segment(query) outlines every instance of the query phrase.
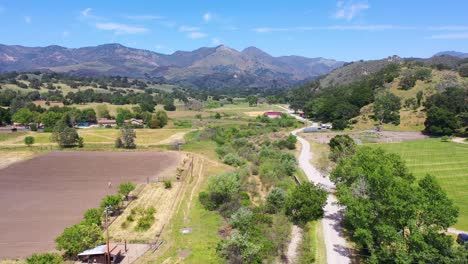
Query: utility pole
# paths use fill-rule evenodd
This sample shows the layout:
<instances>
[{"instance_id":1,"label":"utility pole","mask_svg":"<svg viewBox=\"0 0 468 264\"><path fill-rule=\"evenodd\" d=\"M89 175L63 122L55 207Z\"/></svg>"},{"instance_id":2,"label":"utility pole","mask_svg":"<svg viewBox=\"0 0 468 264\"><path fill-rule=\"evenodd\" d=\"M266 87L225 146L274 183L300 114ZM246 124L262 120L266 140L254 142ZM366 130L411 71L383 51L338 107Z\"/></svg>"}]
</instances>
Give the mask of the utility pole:
<instances>
[{"instance_id":1,"label":"utility pole","mask_svg":"<svg viewBox=\"0 0 468 264\"><path fill-rule=\"evenodd\" d=\"M106 228L107 244L107 263L110 264L110 250L109 233L109 223L108 219L109 207L107 207L105 208L106 220Z\"/></svg>"}]
</instances>

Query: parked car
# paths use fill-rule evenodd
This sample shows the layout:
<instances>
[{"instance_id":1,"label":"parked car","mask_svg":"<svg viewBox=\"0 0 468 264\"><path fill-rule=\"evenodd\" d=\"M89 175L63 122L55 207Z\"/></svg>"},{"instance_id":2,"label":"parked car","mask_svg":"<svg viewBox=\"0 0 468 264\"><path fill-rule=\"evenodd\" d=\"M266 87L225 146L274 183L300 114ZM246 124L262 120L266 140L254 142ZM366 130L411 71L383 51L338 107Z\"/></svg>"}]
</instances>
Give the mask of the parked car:
<instances>
[{"instance_id":1,"label":"parked car","mask_svg":"<svg viewBox=\"0 0 468 264\"><path fill-rule=\"evenodd\" d=\"M468 234L464 233L459 233L457 237L457 240L456 240L459 244L463 245L468 244Z\"/></svg>"}]
</instances>

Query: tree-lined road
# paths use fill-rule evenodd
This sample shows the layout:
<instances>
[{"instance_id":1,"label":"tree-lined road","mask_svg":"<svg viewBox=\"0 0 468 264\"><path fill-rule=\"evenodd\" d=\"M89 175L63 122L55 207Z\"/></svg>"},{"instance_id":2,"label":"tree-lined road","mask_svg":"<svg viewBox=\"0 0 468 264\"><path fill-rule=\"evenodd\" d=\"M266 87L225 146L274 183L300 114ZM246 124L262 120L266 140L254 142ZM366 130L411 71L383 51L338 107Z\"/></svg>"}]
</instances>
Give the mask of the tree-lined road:
<instances>
[{"instance_id":1,"label":"tree-lined road","mask_svg":"<svg viewBox=\"0 0 468 264\"><path fill-rule=\"evenodd\" d=\"M323 227L324 237L324 241L326 249L327 263L332 264L344 264L351 263L350 256L350 249L349 249L341 226L341 222L343 217L342 212L342 208L337 204L337 200L333 193L335 189L334 183L330 181L329 177L323 177L320 173L311 163L313 156L309 142L303 138L296 135L303 130L300 128L291 133L296 136L302 147L299 157L299 165L311 182L322 185L329 193L326 206L324 208L324 216L321 222ZM282 107L283 109L287 110L290 115L302 121L307 122L307 120L299 116L292 113L292 111L286 108Z\"/></svg>"}]
</instances>

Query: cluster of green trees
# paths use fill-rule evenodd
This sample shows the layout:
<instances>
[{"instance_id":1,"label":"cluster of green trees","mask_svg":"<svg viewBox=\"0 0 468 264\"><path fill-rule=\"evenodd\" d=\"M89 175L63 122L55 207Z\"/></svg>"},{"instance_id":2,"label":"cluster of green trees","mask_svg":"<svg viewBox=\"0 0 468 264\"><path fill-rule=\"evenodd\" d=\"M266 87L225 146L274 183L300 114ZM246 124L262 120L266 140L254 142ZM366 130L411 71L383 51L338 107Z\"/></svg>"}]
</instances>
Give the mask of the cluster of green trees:
<instances>
[{"instance_id":1,"label":"cluster of green trees","mask_svg":"<svg viewBox=\"0 0 468 264\"><path fill-rule=\"evenodd\" d=\"M401 88L401 89L406 90L413 88L418 80L425 81L426 81L430 80L432 75L432 71L430 68L424 67L416 67L412 69L409 69L403 73L403 77L400 80L399 84Z\"/></svg>"},{"instance_id":2,"label":"cluster of green trees","mask_svg":"<svg viewBox=\"0 0 468 264\"><path fill-rule=\"evenodd\" d=\"M83 220L79 223L65 229L62 234L55 239L57 250L63 250L65 258L75 259L77 254L85 250L95 247L104 243L104 239L101 228L105 210L111 210L106 212L109 213L118 211L124 198L127 199L129 193L135 189L135 184L129 182L119 184L118 194L114 195L109 195L104 198L101 203L100 208L92 208L87 210L84 215ZM51 262L30 262L33 263L54 263L55 259L59 259L60 256L55 255L51 256L47 254L40 254L38 255L34 255L30 258L38 259L51 260Z\"/></svg>"},{"instance_id":3,"label":"cluster of green trees","mask_svg":"<svg viewBox=\"0 0 468 264\"><path fill-rule=\"evenodd\" d=\"M389 99L393 106L389 111L382 112L380 107L376 109L376 120L393 122L397 120L392 114L394 107L398 105L395 99L382 92L381 91L385 83L391 83L400 73L400 65L396 64L390 64L379 71L369 75L359 81L345 85L330 87L321 90L319 79L308 84L292 89L288 95L288 100L292 109L302 109L306 116L314 120L325 122L332 122L333 129L343 129L347 127L350 119L359 115L360 109L364 106L374 102L378 97L384 100Z\"/></svg>"},{"instance_id":4,"label":"cluster of green trees","mask_svg":"<svg viewBox=\"0 0 468 264\"><path fill-rule=\"evenodd\" d=\"M427 114L425 125L425 132L429 134L438 136L458 134L465 137L468 133L468 89L464 88L450 87L441 93L435 94L427 98L424 104Z\"/></svg>"},{"instance_id":5,"label":"cluster of green trees","mask_svg":"<svg viewBox=\"0 0 468 264\"><path fill-rule=\"evenodd\" d=\"M339 163L331 174L331 179L337 184L337 195L339 203L344 206L344 225L349 232L363 259L368 263L462 263L468 254L467 250L453 245L453 239L442 232L455 223L458 215L458 210L439 185L434 177L429 175L417 181L409 171L400 157L395 154L389 154L379 148L364 147L356 149L355 145L348 136L340 136L335 138L329 143L332 151L331 157Z\"/></svg>"},{"instance_id":6,"label":"cluster of green trees","mask_svg":"<svg viewBox=\"0 0 468 264\"><path fill-rule=\"evenodd\" d=\"M84 144L83 138L79 136L76 130L73 126L74 126L74 119L73 115L69 113L65 113L60 120L55 123L51 137L52 141L56 142L62 148L67 148L78 147L82 148Z\"/></svg>"},{"instance_id":7,"label":"cluster of green trees","mask_svg":"<svg viewBox=\"0 0 468 264\"><path fill-rule=\"evenodd\" d=\"M229 263L261 263L267 260L271 261L284 254L288 240L292 222L302 225L323 215L323 209L326 199L326 192L313 184L305 183L298 187L292 176L296 172L297 166L295 156L288 151L295 147L296 138L291 136L275 140L269 140L264 136L270 132L279 131L283 122L271 120L264 123L259 119L255 123L239 126L220 126L207 128L195 138L213 140L218 144L216 151L222 161L238 168L233 172L217 175L209 178L207 191L199 193L199 200L204 207L209 210L215 210L226 219L229 224L230 236L219 243L216 251ZM252 184L252 176L261 178L262 185L270 189L265 200L260 203L252 203L251 199L258 196L258 187ZM291 127L296 126L296 121L292 121Z\"/></svg>"}]
</instances>

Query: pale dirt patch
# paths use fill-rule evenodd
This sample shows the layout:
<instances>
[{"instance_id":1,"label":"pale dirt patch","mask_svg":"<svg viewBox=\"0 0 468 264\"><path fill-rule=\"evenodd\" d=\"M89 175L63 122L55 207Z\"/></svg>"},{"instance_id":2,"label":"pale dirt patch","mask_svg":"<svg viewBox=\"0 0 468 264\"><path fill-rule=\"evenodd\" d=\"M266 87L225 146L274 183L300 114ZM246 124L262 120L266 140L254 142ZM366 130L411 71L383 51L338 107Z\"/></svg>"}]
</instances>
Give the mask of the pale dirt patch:
<instances>
[{"instance_id":1,"label":"pale dirt patch","mask_svg":"<svg viewBox=\"0 0 468 264\"><path fill-rule=\"evenodd\" d=\"M184 138L186 134L193 130L189 130L191 131L180 132L173 135L168 138L158 142L157 144L163 145L167 144L171 144L176 142L180 142L184 141Z\"/></svg>"},{"instance_id":2,"label":"pale dirt patch","mask_svg":"<svg viewBox=\"0 0 468 264\"><path fill-rule=\"evenodd\" d=\"M466 138L456 137L451 140L454 142L464 144L468 144L468 141L467 143Z\"/></svg>"},{"instance_id":3,"label":"pale dirt patch","mask_svg":"<svg viewBox=\"0 0 468 264\"><path fill-rule=\"evenodd\" d=\"M32 151L8 151L4 152L0 152L0 169L1 169L5 168L14 163L28 159L33 157L39 154Z\"/></svg>"},{"instance_id":4,"label":"pale dirt patch","mask_svg":"<svg viewBox=\"0 0 468 264\"><path fill-rule=\"evenodd\" d=\"M253 111L249 112L245 112L246 115L250 117L255 117L263 115L266 112L264 111Z\"/></svg>"},{"instance_id":5,"label":"pale dirt patch","mask_svg":"<svg viewBox=\"0 0 468 264\"><path fill-rule=\"evenodd\" d=\"M302 229L296 225L293 225L291 231L291 239L286 253L287 259L287 263L297 263L297 257L298 249L302 239Z\"/></svg>"}]
</instances>

